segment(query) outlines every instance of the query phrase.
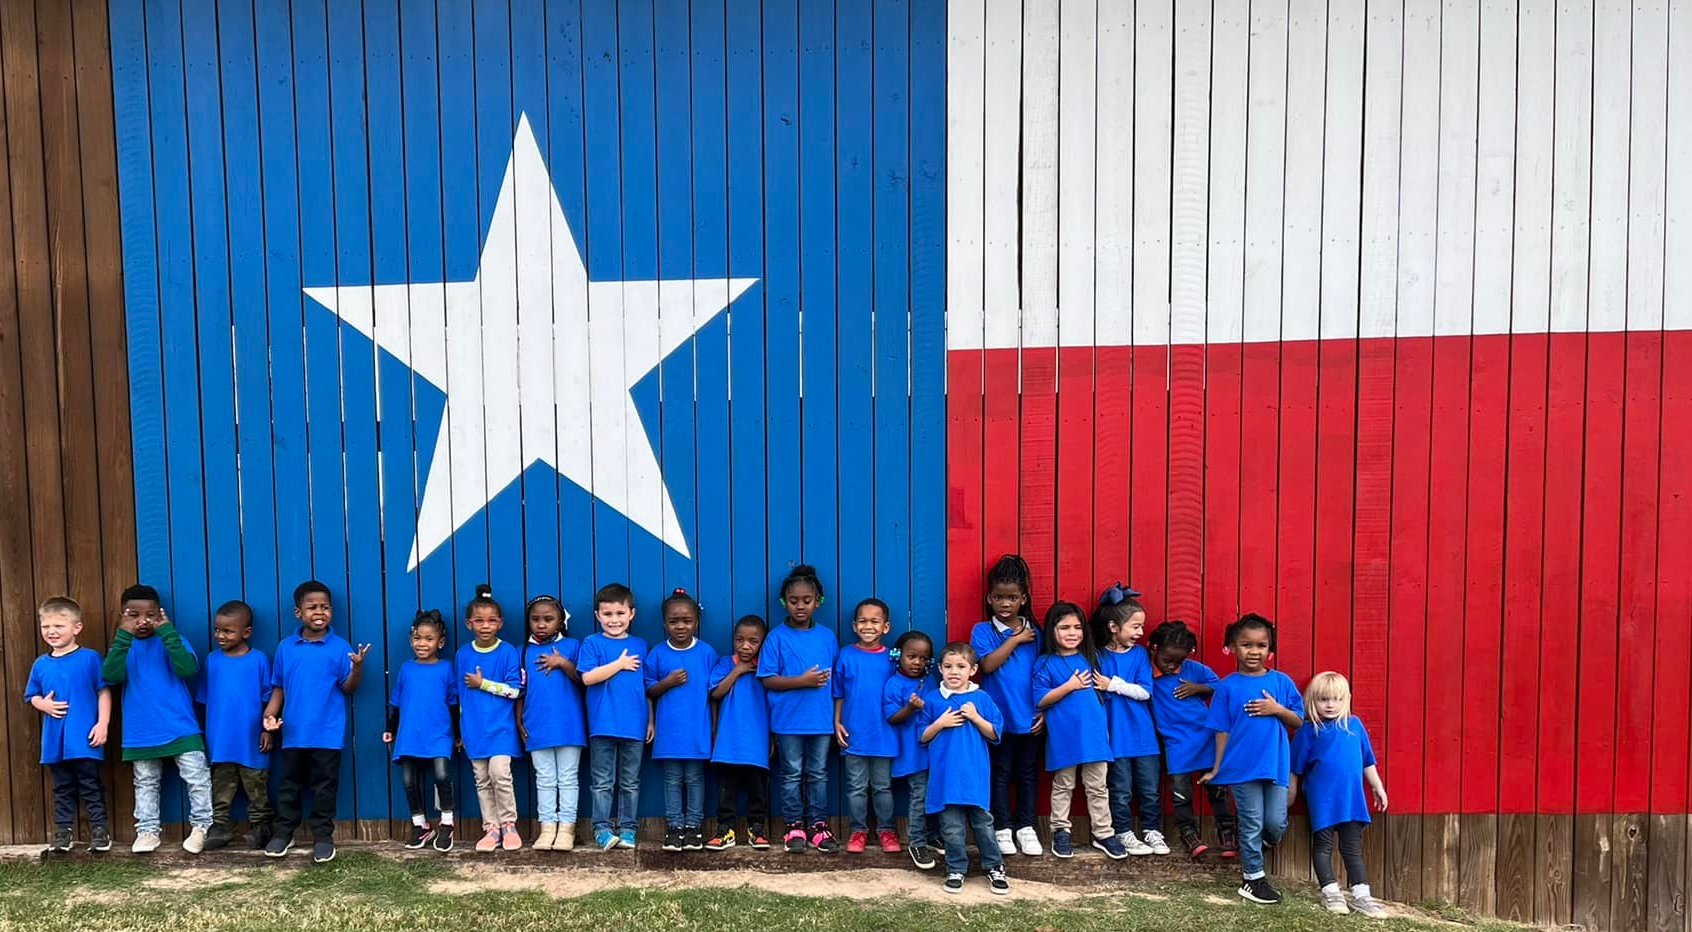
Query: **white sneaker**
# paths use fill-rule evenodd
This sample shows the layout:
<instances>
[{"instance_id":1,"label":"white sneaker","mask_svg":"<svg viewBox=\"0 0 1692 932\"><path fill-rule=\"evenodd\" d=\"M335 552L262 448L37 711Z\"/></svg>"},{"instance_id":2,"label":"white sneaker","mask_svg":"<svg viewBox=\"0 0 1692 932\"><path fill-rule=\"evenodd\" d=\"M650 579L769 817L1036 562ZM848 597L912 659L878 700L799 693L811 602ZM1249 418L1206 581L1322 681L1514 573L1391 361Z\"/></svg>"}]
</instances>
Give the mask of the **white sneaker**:
<instances>
[{"instance_id":1,"label":"white sneaker","mask_svg":"<svg viewBox=\"0 0 1692 932\"><path fill-rule=\"evenodd\" d=\"M1386 918L1390 913L1373 897L1367 884L1352 886L1352 909L1356 912L1370 918Z\"/></svg>"},{"instance_id":2,"label":"white sneaker","mask_svg":"<svg viewBox=\"0 0 1692 932\"><path fill-rule=\"evenodd\" d=\"M132 844L132 852L138 854L155 852L160 845L161 840L158 833L139 833Z\"/></svg>"},{"instance_id":3,"label":"white sneaker","mask_svg":"<svg viewBox=\"0 0 1692 932\"><path fill-rule=\"evenodd\" d=\"M206 830L199 827L194 827L182 843L183 850L192 854L199 854L203 852L206 840Z\"/></svg>"},{"instance_id":4,"label":"white sneaker","mask_svg":"<svg viewBox=\"0 0 1692 932\"><path fill-rule=\"evenodd\" d=\"M1130 855L1137 856L1143 856L1152 854L1154 849L1131 831L1119 834L1118 839Z\"/></svg>"},{"instance_id":5,"label":"white sneaker","mask_svg":"<svg viewBox=\"0 0 1692 932\"><path fill-rule=\"evenodd\" d=\"M1007 855L1014 854L1016 850L1014 845L1012 832L1008 829L1002 829L995 832L995 839L1002 855Z\"/></svg>"},{"instance_id":6,"label":"white sneaker","mask_svg":"<svg viewBox=\"0 0 1692 932\"><path fill-rule=\"evenodd\" d=\"M1031 826L1027 826L1015 831L1015 839L1021 854L1025 856L1040 856L1044 853L1036 830Z\"/></svg>"},{"instance_id":7,"label":"white sneaker","mask_svg":"<svg viewBox=\"0 0 1692 932\"><path fill-rule=\"evenodd\" d=\"M1162 833L1155 830L1149 830L1144 833L1143 842L1149 847L1153 855L1169 855L1171 851Z\"/></svg>"},{"instance_id":8,"label":"white sneaker","mask_svg":"<svg viewBox=\"0 0 1692 932\"><path fill-rule=\"evenodd\" d=\"M1339 914L1347 914L1351 911L1347 904L1345 896L1336 883L1321 887L1321 893L1324 905L1328 912Z\"/></svg>"}]
</instances>

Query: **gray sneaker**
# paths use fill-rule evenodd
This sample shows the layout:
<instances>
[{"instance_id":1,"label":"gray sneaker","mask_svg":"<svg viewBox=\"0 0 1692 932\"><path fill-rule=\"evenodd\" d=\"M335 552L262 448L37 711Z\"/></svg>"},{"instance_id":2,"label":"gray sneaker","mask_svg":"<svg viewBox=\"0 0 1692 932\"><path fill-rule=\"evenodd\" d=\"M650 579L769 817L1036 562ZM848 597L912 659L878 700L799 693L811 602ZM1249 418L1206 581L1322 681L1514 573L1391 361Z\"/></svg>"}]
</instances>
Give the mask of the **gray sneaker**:
<instances>
[{"instance_id":1,"label":"gray sneaker","mask_svg":"<svg viewBox=\"0 0 1692 932\"><path fill-rule=\"evenodd\" d=\"M1387 918L1389 914L1385 907L1372 897L1369 892L1365 891L1360 893L1354 893L1351 906L1352 910L1369 918L1382 919Z\"/></svg>"},{"instance_id":2,"label":"gray sneaker","mask_svg":"<svg viewBox=\"0 0 1692 932\"><path fill-rule=\"evenodd\" d=\"M159 834L155 832L139 833L132 844L132 852L138 854L151 853L157 850L161 842Z\"/></svg>"},{"instance_id":3,"label":"gray sneaker","mask_svg":"<svg viewBox=\"0 0 1692 932\"><path fill-rule=\"evenodd\" d=\"M1323 904L1327 911L1338 914L1347 914L1351 911L1347 904L1345 895L1336 883L1321 889Z\"/></svg>"},{"instance_id":4,"label":"gray sneaker","mask_svg":"<svg viewBox=\"0 0 1692 932\"><path fill-rule=\"evenodd\" d=\"M57 852L70 851L73 844L73 834L70 828L56 828L47 850Z\"/></svg>"}]
</instances>

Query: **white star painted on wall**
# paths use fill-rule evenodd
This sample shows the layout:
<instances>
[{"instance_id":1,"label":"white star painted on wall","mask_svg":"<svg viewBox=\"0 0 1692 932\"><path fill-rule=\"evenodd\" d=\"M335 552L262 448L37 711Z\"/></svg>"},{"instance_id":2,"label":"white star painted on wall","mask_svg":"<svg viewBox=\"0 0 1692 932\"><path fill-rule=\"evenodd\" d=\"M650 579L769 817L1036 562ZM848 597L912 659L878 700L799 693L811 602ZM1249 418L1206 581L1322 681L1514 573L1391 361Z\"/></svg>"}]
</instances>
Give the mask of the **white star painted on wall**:
<instances>
[{"instance_id":1,"label":"white star painted on wall","mask_svg":"<svg viewBox=\"0 0 1692 932\"><path fill-rule=\"evenodd\" d=\"M631 388L747 290L757 279L737 278L591 282L526 116L520 118L477 273L471 281L305 288L305 292L445 394L447 402L426 471L407 571L432 554L532 465L542 462L679 553L692 556L658 460L631 395Z\"/></svg>"}]
</instances>

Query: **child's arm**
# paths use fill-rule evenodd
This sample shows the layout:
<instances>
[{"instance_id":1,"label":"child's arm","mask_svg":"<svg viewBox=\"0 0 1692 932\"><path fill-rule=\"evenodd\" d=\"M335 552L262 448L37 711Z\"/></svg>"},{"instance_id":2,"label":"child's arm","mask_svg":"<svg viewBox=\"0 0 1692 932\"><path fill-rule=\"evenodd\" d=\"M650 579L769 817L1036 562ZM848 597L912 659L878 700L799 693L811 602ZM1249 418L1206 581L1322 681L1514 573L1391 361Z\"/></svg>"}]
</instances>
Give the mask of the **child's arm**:
<instances>
[{"instance_id":1,"label":"child's arm","mask_svg":"<svg viewBox=\"0 0 1692 932\"><path fill-rule=\"evenodd\" d=\"M962 725L966 720L964 714L957 708L951 708L940 714L925 728L920 737L920 741L924 744L928 744L944 730Z\"/></svg>"},{"instance_id":2,"label":"child's arm","mask_svg":"<svg viewBox=\"0 0 1692 932\"><path fill-rule=\"evenodd\" d=\"M554 646L551 651L539 653L537 657L537 669L541 671L543 676L548 675L554 671L560 671L573 681L581 683L581 675L576 664L571 658L567 657Z\"/></svg>"},{"instance_id":3,"label":"child's arm","mask_svg":"<svg viewBox=\"0 0 1692 932\"><path fill-rule=\"evenodd\" d=\"M1299 713L1288 708L1275 699L1268 690L1262 690L1262 698L1250 700L1245 704L1247 713L1254 716L1272 716L1279 720L1285 727L1296 730L1302 726L1303 722Z\"/></svg>"},{"instance_id":4,"label":"child's arm","mask_svg":"<svg viewBox=\"0 0 1692 932\"><path fill-rule=\"evenodd\" d=\"M107 687L101 687L97 694L97 721L89 733L88 740L91 747L103 747L107 741L112 705L111 690ZM1382 809L1386 808L1383 801ZM1384 790L1381 798L1384 800Z\"/></svg>"},{"instance_id":5,"label":"child's arm","mask_svg":"<svg viewBox=\"0 0 1692 932\"><path fill-rule=\"evenodd\" d=\"M156 633L160 638L165 648L170 667L175 675L183 679L190 679L200 670L196 656L185 645L180 634L172 623L165 619L156 627Z\"/></svg>"},{"instance_id":6,"label":"child's arm","mask_svg":"<svg viewBox=\"0 0 1692 932\"><path fill-rule=\"evenodd\" d=\"M101 675L103 680L113 685L124 682L127 678L127 656L134 639L127 622L124 622L115 636L101 666Z\"/></svg>"},{"instance_id":7,"label":"child's arm","mask_svg":"<svg viewBox=\"0 0 1692 932\"><path fill-rule=\"evenodd\" d=\"M1215 747L1214 762L1212 768L1206 773L1197 778L1198 783L1208 783L1213 780L1220 769L1229 736L1228 732L1218 731L1214 733L1215 739Z\"/></svg>"},{"instance_id":8,"label":"child's arm","mask_svg":"<svg viewBox=\"0 0 1692 932\"><path fill-rule=\"evenodd\" d=\"M650 699L656 699L672 689L687 682L688 676L685 668L678 667L661 679L657 679L647 685L646 694Z\"/></svg>"},{"instance_id":9,"label":"child's arm","mask_svg":"<svg viewBox=\"0 0 1692 932\"><path fill-rule=\"evenodd\" d=\"M649 744L653 742L655 737L655 700L649 699L647 703L648 709L648 724L645 738L645 742Z\"/></svg>"},{"instance_id":10,"label":"child's arm","mask_svg":"<svg viewBox=\"0 0 1692 932\"><path fill-rule=\"evenodd\" d=\"M786 691L809 688L819 688L828 684L832 672L814 665L804 673L791 676L774 675L762 678L766 690Z\"/></svg>"},{"instance_id":11,"label":"child's arm","mask_svg":"<svg viewBox=\"0 0 1692 932\"><path fill-rule=\"evenodd\" d=\"M618 658L581 674L581 681L584 686L592 686L605 682L618 673L626 671L636 671L640 669L641 661L639 657L624 649Z\"/></svg>"},{"instance_id":12,"label":"child's arm","mask_svg":"<svg viewBox=\"0 0 1692 932\"><path fill-rule=\"evenodd\" d=\"M971 722L988 742L996 742L998 738L997 729L993 723L980 714L973 702L966 702L959 709L962 715Z\"/></svg>"},{"instance_id":13,"label":"child's arm","mask_svg":"<svg viewBox=\"0 0 1692 932\"><path fill-rule=\"evenodd\" d=\"M1289 773L1287 805L1289 808L1293 805L1297 798L1300 786L1301 780L1300 774L1296 772Z\"/></svg>"},{"instance_id":14,"label":"child's arm","mask_svg":"<svg viewBox=\"0 0 1692 932\"><path fill-rule=\"evenodd\" d=\"M728 696L737 680L744 674L753 672L755 668L737 660L721 682L710 691L709 695L712 700L722 700Z\"/></svg>"},{"instance_id":15,"label":"child's arm","mask_svg":"<svg viewBox=\"0 0 1692 932\"><path fill-rule=\"evenodd\" d=\"M849 732L845 727L842 720L844 698L837 696L833 702L833 720L834 736L841 748L849 748Z\"/></svg>"},{"instance_id":16,"label":"child's arm","mask_svg":"<svg viewBox=\"0 0 1692 932\"><path fill-rule=\"evenodd\" d=\"M272 732L280 730L283 723L279 716L283 708L285 696L285 688L281 685L276 683L273 687L271 696L265 706L263 722L264 731Z\"/></svg>"},{"instance_id":17,"label":"child's arm","mask_svg":"<svg viewBox=\"0 0 1692 932\"><path fill-rule=\"evenodd\" d=\"M1092 674L1089 670L1085 674L1081 671L1073 671L1070 678L1046 691L1039 699L1036 704L1037 708L1043 710L1051 707L1075 691L1086 688L1091 684Z\"/></svg>"},{"instance_id":18,"label":"child's arm","mask_svg":"<svg viewBox=\"0 0 1692 932\"><path fill-rule=\"evenodd\" d=\"M1035 642L1036 636L1035 630L1031 624L1027 624L1008 636L1000 645L981 655L980 667L983 674L991 674L1004 665L1022 644Z\"/></svg>"},{"instance_id":19,"label":"child's arm","mask_svg":"<svg viewBox=\"0 0 1692 932\"><path fill-rule=\"evenodd\" d=\"M363 664L371 645L367 643L359 646L355 651L348 653L350 670L340 683L340 689L342 693L349 696L353 694L361 682L363 673Z\"/></svg>"},{"instance_id":20,"label":"child's arm","mask_svg":"<svg viewBox=\"0 0 1692 932\"><path fill-rule=\"evenodd\" d=\"M1173 692L1175 698L1182 699L1193 697L1208 698L1214 695L1214 689L1211 685L1181 680Z\"/></svg>"},{"instance_id":21,"label":"child's arm","mask_svg":"<svg viewBox=\"0 0 1692 932\"><path fill-rule=\"evenodd\" d=\"M896 725L903 724L922 709L923 702L918 691L913 690L905 704L888 717L888 723Z\"/></svg>"},{"instance_id":22,"label":"child's arm","mask_svg":"<svg viewBox=\"0 0 1692 932\"><path fill-rule=\"evenodd\" d=\"M394 743L398 730L400 719L400 708L390 703L387 707L386 728L382 738L384 744L390 744Z\"/></svg>"},{"instance_id":23,"label":"child's arm","mask_svg":"<svg viewBox=\"0 0 1692 932\"><path fill-rule=\"evenodd\" d=\"M1388 811L1388 797L1382 780L1375 765L1371 764L1363 769L1364 780L1371 790L1378 809L1382 812Z\"/></svg>"}]
</instances>

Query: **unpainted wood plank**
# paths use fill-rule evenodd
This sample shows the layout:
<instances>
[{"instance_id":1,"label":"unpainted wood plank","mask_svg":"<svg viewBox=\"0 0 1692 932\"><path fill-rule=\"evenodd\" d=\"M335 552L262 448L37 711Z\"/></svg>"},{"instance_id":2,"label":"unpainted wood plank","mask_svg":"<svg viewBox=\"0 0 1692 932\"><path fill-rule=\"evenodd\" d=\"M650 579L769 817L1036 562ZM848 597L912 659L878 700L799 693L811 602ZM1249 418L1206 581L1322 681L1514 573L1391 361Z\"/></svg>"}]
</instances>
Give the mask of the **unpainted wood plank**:
<instances>
[{"instance_id":1,"label":"unpainted wood plank","mask_svg":"<svg viewBox=\"0 0 1692 932\"><path fill-rule=\"evenodd\" d=\"M1495 913L1500 917L1522 922L1534 921L1535 816L1523 813L1505 813L1499 815L1497 832Z\"/></svg>"},{"instance_id":2,"label":"unpainted wood plank","mask_svg":"<svg viewBox=\"0 0 1692 932\"><path fill-rule=\"evenodd\" d=\"M1681 814L1654 814L1648 817L1649 843L1647 853L1647 900L1645 929L1649 932L1682 932L1688 925L1688 912L1686 900L1688 873L1687 840L1688 816Z\"/></svg>"},{"instance_id":3,"label":"unpainted wood plank","mask_svg":"<svg viewBox=\"0 0 1692 932\"><path fill-rule=\"evenodd\" d=\"M1612 817L1607 813L1574 815L1571 843L1572 855L1570 910L1569 921L1589 929L1611 929L1612 883Z\"/></svg>"},{"instance_id":4,"label":"unpainted wood plank","mask_svg":"<svg viewBox=\"0 0 1692 932\"><path fill-rule=\"evenodd\" d=\"M1492 915L1496 905L1497 816L1489 813L1462 815L1459 819L1459 878L1458 903L1473 912L1484 915Z\"/></svg>"},{"instance_id":5,"label":"unpainted wood plank","mask_svg":"<svg viewBox=\"0 0 1692 932\"><path fill-rule=\"evenodd\" d=\"M1425 816L1422 837L1422 858L1424 873L1422 888L1422 898L1457 903L1459 896L1459 852L1458 848L1459 830L1459 818L1456 814L1444 813Z\"/></svg>"},{"instance_id":6,"label":"unpainted wood plank","mask_svg":"<svg viewBox=\"0 0 1692 932\"><path fill-rule=\"evenodd\" d=\"M1648 886L1649 850L1653 841L1649 836L1650 822L1646 815L1639 813L1616 813L1612 818L1611 898L1610 927L1619 930L1638 930L1646 928L1649 905Z\"/></svg>"},{"instance_id":7,"label":"unpainted wood plank","mask_svg":"<svg viewBox=\"0 0 1692 932\"><path fill-rule=\"evenodd\" d=\"M1569 923L1571 916L1573 859L1573 817L1565 815L1543 815L1535 815L1533 921L1544 924L1559 925Z\"/></svg>"},{"instance_id":8,"label":"unpainted wood plank","mask_svg":"<svg viewBox=\"0 0 1692 932\"><path fill-rule=\"evenodd\" d=\"M19 671L16 661L31 657L34 638L26 507L28 491L25 451L19 443L0 443L0 501L7 509L0 516L0 661L0 685L9 696L20 693L27 680L17 678ZM22 395L17 358L18 309L16 299L13 236L10 221L10 184L5 172L0 172L0 435L11 439L22 435ZM39 714L18 702L8 702L0 721L0 752L8 761L31 760L27 748L29 720ZM13 816L13 782L23 782L22 767L13 766L0 781L0 838L11 844L34 840L19 835ZM0 153L6 152L10 133L5 107L0 103ZM2 6L16 0L0 0Z\"/></svg>"},{"instance_id":9,"label":"unpainted wood plank","mask_svg":"<svg viewBox=\"0 0 1692 932\"><path fill-rule=\"evenodd\" d=\"M1383 861L1375 887L1388 899L1404 902L1420 902L1423 898L1423 856L1422 835L1424 818L1419 814L1390 813L1377 818L1375 833L1383 837Z\"/></svg>"}]
</instances>

